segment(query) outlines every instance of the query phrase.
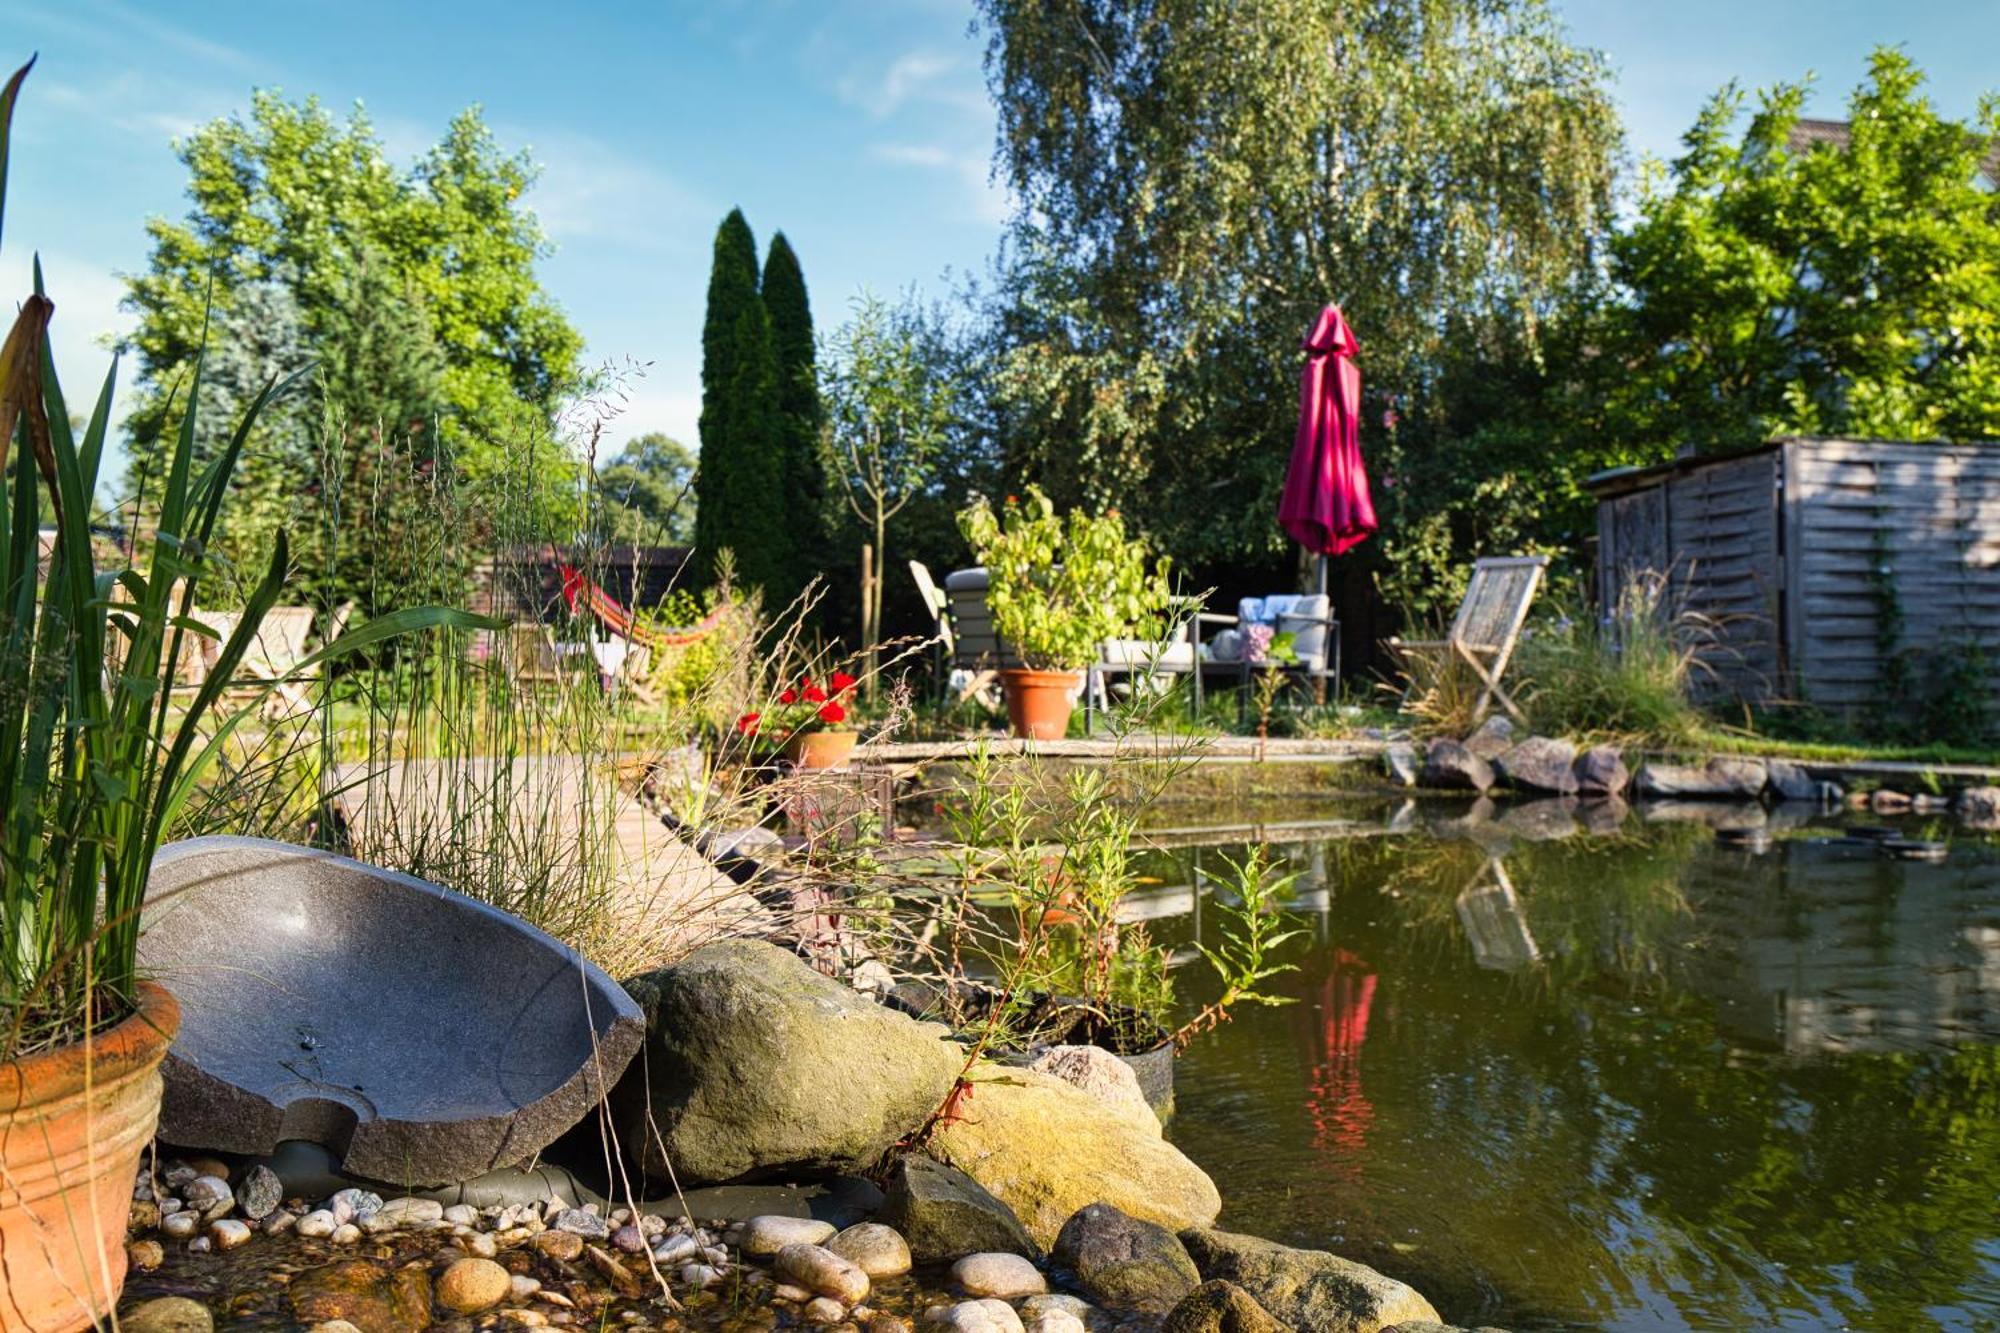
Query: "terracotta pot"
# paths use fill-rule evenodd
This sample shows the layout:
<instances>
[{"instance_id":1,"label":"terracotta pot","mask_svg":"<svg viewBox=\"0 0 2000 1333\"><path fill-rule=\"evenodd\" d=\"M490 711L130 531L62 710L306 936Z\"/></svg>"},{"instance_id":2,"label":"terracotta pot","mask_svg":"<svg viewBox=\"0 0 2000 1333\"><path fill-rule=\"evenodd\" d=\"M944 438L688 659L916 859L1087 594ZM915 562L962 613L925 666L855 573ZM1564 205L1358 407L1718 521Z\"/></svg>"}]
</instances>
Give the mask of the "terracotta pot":
<instances>
[{"instance_id":1,"label":"terracotta pot","mask_svg":"<svg viewBox=\"0 0 2000 1333\"><path fill-rule=\"evenodd\" d=\"M1066 671L1043 671L1011 667L1001 672L1012 733L1018 737L1040 740L1061 740L1066 733L1079 683L1079 673Z\"/></svg>"},{"instance_id":2,"label":"terracotta pot","mask_svg":"<svg viewBox=\"0 0 2000 1333\"><path fill-rule=\"evenodd\" d=\"M785 754L797 767L807 769L828 769L844 767L857 743L859 734L851 731L815 731L794 736L785 746Z\"/></svg>"},{"instance_id":3,"label":"terracotta pot","mask_svg":"<svg viewBox=\"0 0 2000 1333\"><path fill-rule=\"evenodd\" d=\"M34 1333L67 1333L87 1327L114 1307L126 1273L125 1233L138 1159L156 1130L163 1086L158 1067L181 1023L178 1006L169 991L153 983L140 983L138 1012L87 1042L41 1052L0 1065L0 1301L0 1327Z\"/></svg>"}]
</instances>

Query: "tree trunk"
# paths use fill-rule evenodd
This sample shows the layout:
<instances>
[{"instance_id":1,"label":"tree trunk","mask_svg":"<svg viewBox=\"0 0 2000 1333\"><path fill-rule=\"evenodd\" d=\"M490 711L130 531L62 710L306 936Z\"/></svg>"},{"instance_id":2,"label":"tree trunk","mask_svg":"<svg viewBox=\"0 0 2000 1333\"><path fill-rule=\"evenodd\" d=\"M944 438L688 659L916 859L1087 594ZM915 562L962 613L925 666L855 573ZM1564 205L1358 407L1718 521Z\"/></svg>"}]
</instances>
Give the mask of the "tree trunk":
<instances>
[{"instance_id":1,"label":"tree trunk","mask_svg":"<svg viewBox=\"0 0 2000 1333\"><path fill-rule=\"evenodd\" d=\"M868 698L874 698L874 677L875 649L879 624L875 591L878 583L874 563L876 546L864 543L861 554L861 634L864 650L863 688Z\"/></svg>"}]
</instances>

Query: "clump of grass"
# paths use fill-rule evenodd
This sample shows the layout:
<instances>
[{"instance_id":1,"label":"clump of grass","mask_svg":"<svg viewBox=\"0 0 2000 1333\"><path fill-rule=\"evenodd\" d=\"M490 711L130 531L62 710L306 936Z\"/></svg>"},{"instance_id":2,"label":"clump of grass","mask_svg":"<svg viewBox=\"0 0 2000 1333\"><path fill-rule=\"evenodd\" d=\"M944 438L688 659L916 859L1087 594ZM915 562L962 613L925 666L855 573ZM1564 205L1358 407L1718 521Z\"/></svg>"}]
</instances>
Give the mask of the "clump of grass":
<instances>
[{"instance_id":1,"label":"clump of grass","mask_svg":"<svg viewBox=\"0 0 2000 1333\"><path fill-rule=\"evenodd\" d=\"M1707 721L1693 700L1693 687L1706 668L1703 656L1718 643L1713 619L1678 607L1670 577L1647 570L1631 576L1620 590L1616 604L1599 615L1573 606L1558 617L1531 627L1517 652L1515 671L1523 687L1517 692L1535 732L1680 746L1690 743L1703 731Z\"/></svg>"}]
</instances>

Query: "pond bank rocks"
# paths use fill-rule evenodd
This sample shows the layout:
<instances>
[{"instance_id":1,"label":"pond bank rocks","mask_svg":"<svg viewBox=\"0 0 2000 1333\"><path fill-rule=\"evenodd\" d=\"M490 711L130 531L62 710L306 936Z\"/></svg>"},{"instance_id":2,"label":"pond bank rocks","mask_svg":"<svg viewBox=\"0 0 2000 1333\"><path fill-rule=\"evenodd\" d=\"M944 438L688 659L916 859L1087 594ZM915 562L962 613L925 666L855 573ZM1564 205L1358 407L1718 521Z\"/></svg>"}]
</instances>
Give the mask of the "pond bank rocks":
<instances>
[{"instance_id":1,"label":"pond bank rocks","mask_svg":"<svg viewBox=\"0 0 2000 1333\"><path fill-rule=\"evenodd\" d=\"M1049 1246L1074 1212L1091 1203L1106 1202L1128 1214L1174 1228L1209 1225L1220 1212L1221 1199L1211 1178L1164 1138L1157 1119L1144 1126L1063 1081L1026 1069L982 1066L975 1070L963 1115L939 1125L930 1153L967 1173L1012 1209L1038 1245Z\"/></svg>"},{"instance_id":2,"label":"pond bank rocks","mask_svg":"<svg viewBox=\"0 0 2000 1333\"><path fill-rule=\"evenodd\" d=\"M1286 1329L1242 1288L1226 1280L1216 1279L1201 1284L1172 1310L1161 1327L1160 1333L1287 1333Z\"/></svg>"},{"instance_id":3,"label":"pond bank rocks","mask_svg":"<svg viewBox=\"0 0 2000 1333\"><path fill-rule=\"evenodd\" d=\"M1201 1283L1201 1274L1175 1233L1157 1224L1132 1217L1105 1203L1094 1203L1079 1210L1063 1226L1051 1251L1052 1260L1073 1274L1077 1283L1090 1297L1107 1305L1159 1313L1173 1308Z\"/></svg>"},{"instance_id":4,"label":"pond bank rocks","mask_svg":"<svg viewBox=\"0 0 2000 1333\"><path fill-rule=\"evenodd\" d=\"M891 1170L881 1220L904 1236L917 1263L945 1263L969 1252L1004 1251L1035 1259L1041 1251L1013 1211L967 1173L924 1156L903 1157Z\"/></svg>"},{"instance_id":5,"label":"pond bank rocks","mask_svg":"<svg viewBox=\"0 0 2000 1333\"><path fill-rule=\"evenodd\" d=\"M1407 1321L1439 1321L1438 1312L1417 1291L1368 1267L1324 1252L1296 1249L1254 1237L1204 1228L1192 1228L1179 1235L1204 1280L1225 1279L1243 1289L1266 1311L1285 1325L1329 1333L1374 1333Z\"/></svg>"},{"instance_id":6,"label":"pond bank rocks","mask_svg":"<svg viewBox=\"0 0 2000 1333\"><path fill-rule=\"evenodd\" d=\"M764 942L735 940L705 946L681 962L626 983L648 1019L645 1051L613 1095L613 1117L620 1141L654 1179L665 1179L667 1158L683 1183L714 1183L802 1172L854 1171L868 1168L943 1101L964 1062L963 1054L942 1029L882 1007L809 967L794 955Z\"/></svg>"},{"instance_id":7,"label":"pond bank rocks","mask_svg":"<svg viewBox=\"0 0 2000 1333\"><path fill-rule=\"evenodd\" d=\"M1768 771L1761 760L1717 756L1700 768L1649 761L1642 765L1635 779L1636 789L1640 796L1662 798L1729 799L1757 799L1770 781Z\"/></svg>"}]
</instances>

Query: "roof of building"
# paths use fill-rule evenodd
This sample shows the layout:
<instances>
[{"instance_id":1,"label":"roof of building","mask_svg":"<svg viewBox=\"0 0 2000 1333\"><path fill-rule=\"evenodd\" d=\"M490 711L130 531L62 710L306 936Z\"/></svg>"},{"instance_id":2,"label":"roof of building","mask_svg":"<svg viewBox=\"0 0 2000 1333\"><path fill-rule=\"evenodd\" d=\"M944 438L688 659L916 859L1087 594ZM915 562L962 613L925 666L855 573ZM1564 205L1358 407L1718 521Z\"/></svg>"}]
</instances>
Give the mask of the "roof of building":
<instances>
[{"instance_id":1,"label":"roof of building","mask_svg":"<svg viewBox=\"0 0 2000 1333\"><path fill-rule=\"evenodd\" d=\"M1794 152L1803 152L1823 146L1845 149L1850 141L1851 133L1849 121L1802 118L1794 123L1788 135L1788 147ZM1980 170L1990 183L2000 188L2000 139L1989 144L1980 165Z\"/></svg>"}]
</instances>

